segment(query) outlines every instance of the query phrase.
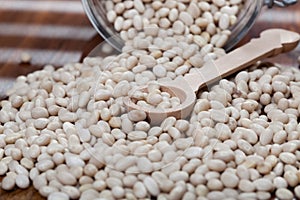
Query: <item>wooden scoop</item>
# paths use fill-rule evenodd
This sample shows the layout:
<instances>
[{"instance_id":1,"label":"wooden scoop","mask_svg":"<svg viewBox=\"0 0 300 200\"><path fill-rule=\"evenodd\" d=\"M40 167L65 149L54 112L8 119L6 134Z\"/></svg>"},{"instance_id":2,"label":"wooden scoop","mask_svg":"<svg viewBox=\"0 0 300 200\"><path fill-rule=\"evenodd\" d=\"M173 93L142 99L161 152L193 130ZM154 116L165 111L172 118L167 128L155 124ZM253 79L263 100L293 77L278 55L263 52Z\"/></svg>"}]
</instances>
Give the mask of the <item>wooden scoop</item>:
<instances>
[{"instance_id":1,"label":"wooden scoop","mask_svg":"<svg viewBox=\"0 0 300 200\"><path fill-rule=\"evenodd\" d=\"M169 93L174 96L178 97L181 101L180 107L165 109L153 108L149 108L138 106L134 100L129 97L124 97L124 102L128 109L142 110L146 112L149 120L151 124L160 124L166 117L173 116L178 119L185 118L191 114L196 98L196 92L201 88L215 81L232 74L254 64L261 59L277 55L283 52L288 52L295 48L298 44L300 37L298 33L293 32L281 29L270 29L262 32L259 38L253 39L248 43L238 48L216 60L205 63L205 65L199 69L194 69L194 71L185 75L184 77L179 77L172 81L160 83L160 89ZM147 88L146 86L138 89L145 92Z\"/></svg>"}]
</instances>

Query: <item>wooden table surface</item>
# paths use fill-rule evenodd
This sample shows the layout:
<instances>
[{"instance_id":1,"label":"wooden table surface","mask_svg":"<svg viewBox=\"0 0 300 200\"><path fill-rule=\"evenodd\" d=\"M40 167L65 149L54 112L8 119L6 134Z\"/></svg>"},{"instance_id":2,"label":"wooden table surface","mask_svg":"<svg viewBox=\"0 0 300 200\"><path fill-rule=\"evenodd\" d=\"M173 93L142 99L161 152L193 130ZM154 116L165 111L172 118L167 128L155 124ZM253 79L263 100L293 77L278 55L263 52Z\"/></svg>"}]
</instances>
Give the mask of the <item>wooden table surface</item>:
<instances>
[{"instance_id":1,"label":"wooden table surface","mask_svg":"<svg viewBox=\"0 0 300 200\"><path fill-rule=\"evenodd\" d=\"M89 22L84 12L80 0L75 0L0 0L0 96L4 94L5 90L11 85L17 76L21 75L25 75L35 70L41 69L44 65L49 64L59 67L65 63L81 61L94 47L102 41L102 38L98 35ZM285 28L291 30L300 32L300 3L291 7L282 9L278 8L268 9L264 9L249 33L241 43L247 42L250 38L258 36L261 31L267 28ZM32 186L28 189L24 190L18 189L7 192L0 189L0 200L39 200L44 199ZM284 65L291 65L297 67L299 64L297 59L300 54L300 44L294 51L277 57L272 60ZM28 64L21 63L21 55L26 52L32 56L31 62Z\"/></svg>"}]
</instances>

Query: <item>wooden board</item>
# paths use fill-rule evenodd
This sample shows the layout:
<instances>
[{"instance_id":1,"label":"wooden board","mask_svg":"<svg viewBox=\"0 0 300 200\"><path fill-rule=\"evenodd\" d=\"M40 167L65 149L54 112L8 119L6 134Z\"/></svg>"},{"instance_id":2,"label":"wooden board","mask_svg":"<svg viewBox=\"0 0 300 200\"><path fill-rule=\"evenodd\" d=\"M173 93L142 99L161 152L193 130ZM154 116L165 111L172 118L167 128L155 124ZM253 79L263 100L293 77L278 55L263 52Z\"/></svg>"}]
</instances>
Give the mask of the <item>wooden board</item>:
<instances>
[{"instance_id":1,"label":"wooden board","mask_svg":"<svg viewBox=\"0 0 300 200\"><path fill-rule=\"evenodd\" d=\"M0 7L0 96L10 86L18 75L25 75L42 67L47 64L51 64L58 67L68 62L78 62L103 40L93 28L87 18L82 8L80 0L47 0L43 1L35 0L1 0ZM280 9L263 10L257 21L245 39L240 44L249 41L250 38L258 36L261 31L267 28L287 28L287 29L300 32L300 2L298 4L288 8ZM38 200L45 199L32 187L25 190L17 189L9 192L0 190L0 200ZM284 65L289 65L298 66L297 58L300 54L300 46L296 50L290 53L278 57L274 60ZM21 64L21 54L25 52L29 53L32 57L30 64Z\"/></svg>"},{"instance_id":2,"label":"wooden board","mask_svg":"<svg viewBox=\"0 0 300 200\"><path fill-rule=\"evenodd\" d=\"M48 0L44 1L32 0L11 0L7 1L1 1L0 6L0 94L2 94L5 90L13 81L18 76L27 74L42 67L47 64L51 64L57 67L69 62L77 62L89 52L94 46L102 41L102 39L93 28L83 10L81 1L77 0ZM21 55L24 53L30 54L32 58L30 64L25 64L21 62Z\"/></svg>"}]
</instances>

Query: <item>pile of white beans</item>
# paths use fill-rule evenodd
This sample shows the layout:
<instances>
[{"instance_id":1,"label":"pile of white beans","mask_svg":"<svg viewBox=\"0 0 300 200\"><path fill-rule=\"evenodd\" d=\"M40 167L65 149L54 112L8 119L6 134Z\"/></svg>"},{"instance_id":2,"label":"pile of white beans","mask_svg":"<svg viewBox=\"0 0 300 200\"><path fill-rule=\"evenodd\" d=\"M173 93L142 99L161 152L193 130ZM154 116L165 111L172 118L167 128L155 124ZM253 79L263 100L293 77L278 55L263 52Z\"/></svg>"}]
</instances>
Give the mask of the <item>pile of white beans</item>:
<instances>
[{"instance_id":1,"label":"pile of white beans","mask_svg":"<svg viewBox=\"0 0 300 200\"><path fill-rule=\"evenodd\" d=\"M223 79L209 90L200 92L196 103L189 119L166 118L159 126L152 126L147 122L145 113L138 110L126 111L123 102L123 97L128 95L129 91L150 81L156 88L155 81L159 79L173 79L188 72L191 67L204 62L206 58L216 58L216 51L219 56L225 52L211 43L213 37L202 47L194 43L188 33L183 41L174 36L161 36L153 39L148 48L139 48L140 42L127 42L124 48L124 52L116 56L85 58L83 63L66 64L58 70L51 66L24 76L18 77L14 86L7 93L9 99L0 101L0 175L4 176L0 187L9 191L17 187L27 189L32 183L41 195L51 200L64 199L98 200L103 199L183 199L187 200L224 199L270 199L272 195L280 199L300 198L300 173L299 169L300 151L300 127L298 120L300 109L300 71L295 68L282 68L275 66L255 66L248 71L242 71L229 80ZM214 9L223 0L214 0L196 4L205 4ZM148 4L149 0L124 1L124 3L133 5ZM191 1L179 0L177 5L187 5ZM241 1L225 1L226 5ZM123 1L109 1L117 4ZM160 0L152 4L161 4ZM137 35L137 40L144 39ZM174 1L166 0L165 3ZM190 25L188 32L192 30Z\"/></svg>"}]
</instances>

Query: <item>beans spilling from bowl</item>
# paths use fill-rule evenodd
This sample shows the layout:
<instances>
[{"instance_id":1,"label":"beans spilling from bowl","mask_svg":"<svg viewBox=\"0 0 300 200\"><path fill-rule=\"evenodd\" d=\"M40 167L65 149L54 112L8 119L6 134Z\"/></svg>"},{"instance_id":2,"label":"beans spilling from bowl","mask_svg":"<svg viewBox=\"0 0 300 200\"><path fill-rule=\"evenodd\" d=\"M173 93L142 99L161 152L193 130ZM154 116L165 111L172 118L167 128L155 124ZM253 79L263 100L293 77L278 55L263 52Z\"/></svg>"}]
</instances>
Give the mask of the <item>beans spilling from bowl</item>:
<instances>
[{"instance_id":1,"label":"beans spilling from bowl","mask_svg":"<svg viewBox=\"0 0 300 200\"><path fill-rule=\"evenodd\" d=\"M108 1L104 2L107 13L107 19L114 25L114 29L119 33L125 44L122 50L123 53L130 53L140 58L138 63L137 70L142 70L142 68L147 68L148 73L151 73L158 79L167 77L173 79L177 76L188 72L191 67L201 67L206 60L215 59L225 54L222 48L226 43L231 33L229 27L236 23L238 15L244 4L242 0L227 1L223 0L219 1L178 1L174 0L160 1L155 1L129 0L127 1ZM137 66L137 61L133 58L129 66Z\"/></svg>"},{"instance_id":2,"label":"beans spilling from bowl","mask_svg":"<svg viewBox=\"0 0 300 200\"><path fill-rule=\"evenodd\" d=\"M238 9L242 2L238 0L190 1L150 1L146 0L122 1L107 1L108 17L126 42L122 54L106 57L85 58L83 63L66 64L58 69L48 66L41 70L17 78L15 85L7 93L9 99L0 101L0 175L4 176L0 187L9 191L17 187L28 188L31 184L44 196L51 200L62 199L142 199L146 198L169 199L270 199L272 194L281 199L300 198L299 175L299 137L300 128L298 122L299 112L300 70L292 68L254 66L251 70L238 73L235 78L229 80L223 79L208 91L201 92L190 118L177 120L172 117L166 118L159 126L152 126L147 122L145 113L138 110L126 111L122 100L131 89L150 82L154 83L159 79L173 79L186 73L192 68L201 67L203 62L223 55L224 51L219 43L219 39L230 33L224 23L223 15L227 14L232 24L235 20L235 15L228 15L228 9ZM145 102L155 105L159 102L143 95ZM146 26L157 29L157 32L147 31ZM130 21L130 13L140 19ZM163 97L163 93L155 90Z\"/></svg>"},{"instance_id":3,"label":"beans spilling from bowl","mask_svg":"<svg viewBox=\"0 0 300 200\"><path fill-rule=\"evenodd\" d=\"M159 37L165 34L175 37L180 37L188 35L201 47L208 43L212 43L218 47L222 47L226 42L230 33L229 28L236 23L239 11L243 5L243 0L238 0L228 1L224 0L202 1L178 1L174 0L160 1L126 0L128 1L106 1L105 6L107 13L106 15L109 22L113 24L115 30L120 33L121 38L125 41L135 40L137 35L151 37Z\"/></svg>"}]
</instances>

